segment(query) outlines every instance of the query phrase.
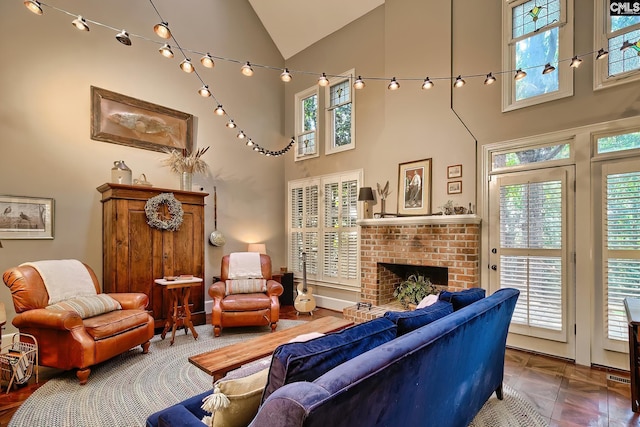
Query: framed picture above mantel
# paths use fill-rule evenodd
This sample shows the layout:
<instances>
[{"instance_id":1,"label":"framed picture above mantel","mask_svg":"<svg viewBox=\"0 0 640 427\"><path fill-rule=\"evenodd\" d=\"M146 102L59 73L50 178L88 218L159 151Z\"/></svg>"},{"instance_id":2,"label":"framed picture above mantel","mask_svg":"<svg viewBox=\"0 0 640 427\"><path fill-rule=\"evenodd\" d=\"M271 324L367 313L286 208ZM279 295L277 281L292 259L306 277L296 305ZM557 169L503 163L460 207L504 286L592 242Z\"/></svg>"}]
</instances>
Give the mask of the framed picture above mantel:
<instances>
[{"instance_id":1,"label":"framed picture above mantel","mask_svg":"<svg viewBox=\"0 0 640 427\"><path fill-rule=\"evenodd\" d=\"M408 162L399 164L398 189L398 215L429 215L431 212L431 166L432 160L429 158L416 161Z\"/></svg>"}]
</instances>

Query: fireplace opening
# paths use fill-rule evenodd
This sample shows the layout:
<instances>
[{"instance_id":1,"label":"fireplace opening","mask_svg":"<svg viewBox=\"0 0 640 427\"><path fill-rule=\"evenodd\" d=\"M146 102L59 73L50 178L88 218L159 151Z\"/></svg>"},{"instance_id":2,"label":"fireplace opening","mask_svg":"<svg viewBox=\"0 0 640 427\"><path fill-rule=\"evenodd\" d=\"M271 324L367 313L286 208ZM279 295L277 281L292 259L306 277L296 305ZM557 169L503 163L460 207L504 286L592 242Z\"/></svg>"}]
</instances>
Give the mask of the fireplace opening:
<instances>
[{"instance_id":1,"label":"fireplace opening","mask_svg":"<svg viewBox=\"0 0 640 427\"><path fill-rule=\"evenodd\" d=\"M377 263L378 277L378 287L380 294L380 302L385 303L394 300L393 293L395 289L401 282L405 280L411 275L423 276L429 278L432 284L444 287L448 287L448 268L436 266L399 264L383 263Z\"/></svg>"}]
</instances>

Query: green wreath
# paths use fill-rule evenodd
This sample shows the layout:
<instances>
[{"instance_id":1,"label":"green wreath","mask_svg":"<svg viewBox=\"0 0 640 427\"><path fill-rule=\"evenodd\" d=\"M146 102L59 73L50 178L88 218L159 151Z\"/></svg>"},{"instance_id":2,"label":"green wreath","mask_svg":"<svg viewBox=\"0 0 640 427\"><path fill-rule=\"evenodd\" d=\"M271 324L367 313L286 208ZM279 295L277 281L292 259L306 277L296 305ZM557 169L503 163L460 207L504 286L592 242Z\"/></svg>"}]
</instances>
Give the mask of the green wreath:
<instances>
[{"instance_id":1,"label":"green wreath","mask_svg":"<svg viewBox=\"0 0 640 427\"><path fill-rule=\"evenodd\" d=\"M183 221L183 211L181 202L176 199L173 193L162 193L149 199L145 205L145 211L148 225L154 228L164 230L177 231L182 223ZM159 208L163 204L167 206L170 217L167 220L161 219L159 212Z\"/></svg>"}]
</instances>

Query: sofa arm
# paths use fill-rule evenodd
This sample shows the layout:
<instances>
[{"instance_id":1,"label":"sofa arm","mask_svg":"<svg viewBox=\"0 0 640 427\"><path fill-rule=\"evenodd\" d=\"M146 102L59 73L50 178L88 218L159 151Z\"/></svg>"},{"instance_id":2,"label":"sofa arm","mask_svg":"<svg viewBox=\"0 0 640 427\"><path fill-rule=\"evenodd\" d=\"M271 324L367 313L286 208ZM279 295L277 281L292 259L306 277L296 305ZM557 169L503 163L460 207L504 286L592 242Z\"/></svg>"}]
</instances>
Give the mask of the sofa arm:
<instances>
[{"instance_id":1,"label":"sofa arm","mask_svg":"<svg viewBox=\"0 0 640 427\"><path fill-rule=\"evenodd\" d=\"M225 296L225 282L221 281L216 281L209 287L208 292L211 297L215 300L222 300Z\"/></svg>"},{"instance_id":2,"label":"sofa arm","mask_svg":"<svg viewBox=\"0 0 640 427\"><path fill-rule=\"evenodd\" d=\"M108 293L108 295L119 302L123 309L134 309L145 310L148 305L149 298L146 294L142 293Z\"/></svg>"},{"instance_id":3,"label":"sofa arm","mask_svg":"<svg viewBox=\"0 0 640 427\"><path fill-rule=\"evenodd\" d=\"M283 294L284 290L283 286L279 282L272 280L268 280L267 283L267 295L271 297L272 296L279 296Z\"/></svg>"},{"instance_id":4,"label":"sofa arm","mask_svg":"<svg viewBox=\"0 0 640 427\"><path fill-rule=\"evenodd\" d=\"M82 318L76 312L68 311L56 311L44 309L33 309L16 315L12 322L13 325L19 329L46 329L69 330L79 327L84 327Z\"/></svg>"}]
</instances>

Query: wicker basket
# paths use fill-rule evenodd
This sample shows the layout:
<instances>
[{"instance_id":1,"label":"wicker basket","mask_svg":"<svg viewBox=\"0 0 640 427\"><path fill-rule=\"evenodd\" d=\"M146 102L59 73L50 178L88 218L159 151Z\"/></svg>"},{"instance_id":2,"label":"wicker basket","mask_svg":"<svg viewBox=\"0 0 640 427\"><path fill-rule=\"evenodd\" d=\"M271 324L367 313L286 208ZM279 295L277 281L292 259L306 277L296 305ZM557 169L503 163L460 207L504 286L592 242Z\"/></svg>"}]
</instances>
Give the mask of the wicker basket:
<instances>
[{"instance_id":1,"label":"wicker basket","mask_svg":"<svg viewBox=\"0 0 640 427\"><path fill-rule=\"evenodd\" d=\"M8 393L12 385L26 384L33 374L34 370L36 375L36 384L38 381L38 346L36 338L33 335L17 333L12 336L11 343L0 350L0 380L8 383L6 393Z\"/></svg>"}]
</instances>

